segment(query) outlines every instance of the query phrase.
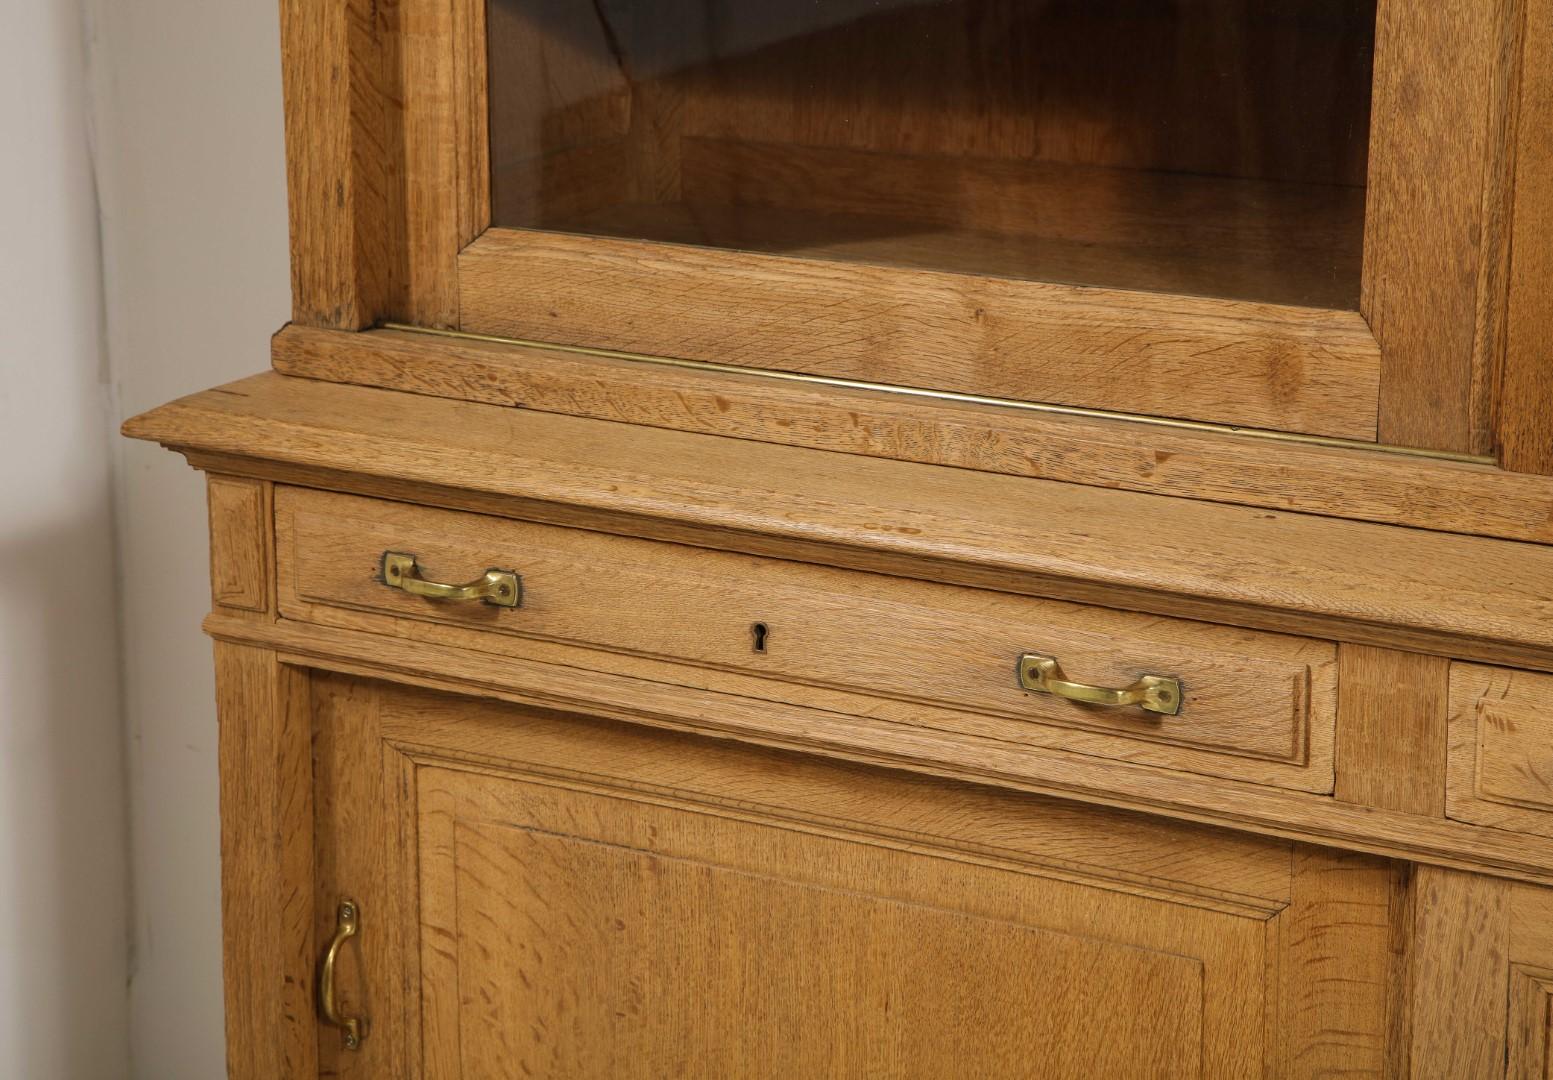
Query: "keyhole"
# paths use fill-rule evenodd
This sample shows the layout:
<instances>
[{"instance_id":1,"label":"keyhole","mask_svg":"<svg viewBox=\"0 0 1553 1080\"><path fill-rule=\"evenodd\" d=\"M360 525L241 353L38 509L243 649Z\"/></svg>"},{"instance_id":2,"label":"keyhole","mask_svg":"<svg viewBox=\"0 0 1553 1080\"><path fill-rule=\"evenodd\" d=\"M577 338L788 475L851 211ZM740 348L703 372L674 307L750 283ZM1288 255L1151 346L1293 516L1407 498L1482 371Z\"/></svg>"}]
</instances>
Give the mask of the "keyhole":
<instances>
[{"instance_id":1,"label":"keyhole","mask_svg":"<svg viewBox=\"0 0 1553 1080\"><path fill-rule=\"evenodd\" d=\"M761 654L766 653L769 630L766 624L762 622L755 622L751 628L753 643L753 652Z\"/></svg>"}]
</instances>

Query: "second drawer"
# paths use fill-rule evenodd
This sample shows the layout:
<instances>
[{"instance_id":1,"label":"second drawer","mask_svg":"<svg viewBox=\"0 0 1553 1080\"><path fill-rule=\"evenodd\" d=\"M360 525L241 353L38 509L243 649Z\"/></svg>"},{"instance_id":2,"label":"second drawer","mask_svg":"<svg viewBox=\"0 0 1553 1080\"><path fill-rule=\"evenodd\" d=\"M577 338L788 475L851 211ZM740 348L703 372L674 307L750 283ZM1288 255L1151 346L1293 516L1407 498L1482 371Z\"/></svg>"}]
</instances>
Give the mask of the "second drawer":
<instances>
[{"instance_id":1,"label":"second drawer","mask_svg":"<svg viewBox=\"0 0 1553 1080\"><path fill-rule=\"evenodd\" d=\"M857 703L860 715L1020 743L1043 745L1152 765L1312 791L1331 791L1337 651L1327 642L1030 597L301 489L281 488L275 496L281 615L289 619L329 622L328 610L368 613L365 628L405 634L399 619L479 630L474 648L511 652L520 639L555 642L761 676L759 695L781 699L783 684L830 688L879 699ZM1162 711L1084 704L1021 687L1016 670L1024 654L1055 658L1053 678L1105 688L1136 687L1146 675L1166 679ZM415 557L415 576L452 584L480 578L488 569L511 570L522 580L519 606L419 597L383 582L383 556L389 552ZM1170 715L1169 683L1180 686L1179 712Z\"/></svg>"}]
</instances>

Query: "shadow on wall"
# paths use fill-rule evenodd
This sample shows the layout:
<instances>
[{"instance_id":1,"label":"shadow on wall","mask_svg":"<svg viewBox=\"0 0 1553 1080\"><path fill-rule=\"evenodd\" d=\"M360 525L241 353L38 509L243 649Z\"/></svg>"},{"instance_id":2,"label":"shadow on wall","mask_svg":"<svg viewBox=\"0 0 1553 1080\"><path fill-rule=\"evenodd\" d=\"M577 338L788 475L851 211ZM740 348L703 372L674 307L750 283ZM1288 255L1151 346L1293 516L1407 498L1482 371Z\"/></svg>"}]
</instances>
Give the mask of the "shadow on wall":
<instances>
[{"instance_id":1,"label":"shadow on wall","mask_svg":"<svg viewBox=\"0 0 1553 1080\"><path fill-rule=\"evenodd\" d=\"M124 970L127 942L122 732L118 703L112 537L107 490L70 500L91 507L90 514L53 516L43 528L11 534L0 521L0 958L0 1058L11 1076L104 1078L123 1075Z\"/></svg>"}]
</instances>

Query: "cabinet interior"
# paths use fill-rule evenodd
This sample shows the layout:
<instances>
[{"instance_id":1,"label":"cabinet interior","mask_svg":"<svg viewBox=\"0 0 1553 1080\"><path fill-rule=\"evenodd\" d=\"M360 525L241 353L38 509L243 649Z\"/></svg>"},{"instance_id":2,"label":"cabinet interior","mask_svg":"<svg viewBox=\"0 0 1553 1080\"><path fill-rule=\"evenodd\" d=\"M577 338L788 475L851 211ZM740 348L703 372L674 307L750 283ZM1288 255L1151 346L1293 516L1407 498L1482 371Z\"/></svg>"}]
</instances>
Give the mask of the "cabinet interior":
<instances>
[{"instance_id":1,"label":"cabinet interior","mask_svg":"<svg viewBox=\"0 0 1553 1080\"><path fill-rule=\"evenodd\" d=\"M1003 0L781 0L594 0L488 0L487 45L492 224L1044 281L1344 309L1359 306L1376 0Z\"/></svg>"}]
</instances>

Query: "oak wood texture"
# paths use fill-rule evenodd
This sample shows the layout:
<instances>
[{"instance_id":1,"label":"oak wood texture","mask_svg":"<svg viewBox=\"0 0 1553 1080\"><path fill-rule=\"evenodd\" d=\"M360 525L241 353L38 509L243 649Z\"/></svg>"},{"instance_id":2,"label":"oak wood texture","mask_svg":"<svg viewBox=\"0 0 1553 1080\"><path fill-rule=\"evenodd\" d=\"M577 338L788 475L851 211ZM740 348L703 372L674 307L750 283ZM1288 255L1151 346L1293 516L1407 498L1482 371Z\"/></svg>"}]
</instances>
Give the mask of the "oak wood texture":
<instances>
[{"instance_id":1,"label":"oak wood texture","mask_svg":"<svg viewBox=\"0 0 1553 1080\"><path fill-rule=\"evenodd\" d=\"M454 0L448 39L453 52L452 72L455 80L450 99L457 136L457 162L454 177L458 199L458 230L453 250L463 247L490 226L491 214L491 141L487 59L488 5L477 0ZM437 282L438 290L450 288L457 294L452 277ZM445 124L448 118L444 112L438 122ZM446 264L438 268L447 275ZM445 100L430 96L427 101Z\"/></svg>"},{"instance_id":2,"label":"oak wood texture","mask_svg":"<svg viewBox=\"0 0 1553 1080\"><path fill-rule=\"evenodd\" d=\"M175 403L125 425L209 469L221 784L228 1072L239 1080L502 1073L515 1061L644 1075L738 1050L724 1074L821 1075L869 1053L880 1074L1078 1072L1547 1076L1553 937L1553 808L1542 718L1553 669L1553 506L1546 479L1307 446L1252 450L1231 436L998 411L754 381L472 344L387 348L370 362L310 335L296 371L417 390L409 394L266 375ZM1074 287L780 255L489 231L485 3L282 2L295 320L347 331L396 319L677 355L1482 453L1497 445L1511 467L1547 470L1546 0L1435 4L1381 0L1361 314ZM1101 672L1117 641L1202 670L1201 682L1310 667L1305 750L1273 751L1268 726L1225 711L1210 748L1051 714L1036 724L982 688L984 638L1053 633ZM610 137L526 170L529 199L566 184L576 213L622 190L625 160L649 165L628 196L681 202L730 188L706 163L723 105L780 120L782 105L631 77L603 105ZM370 583L370 529L409 521L455 570L537 545L536 634L435 614ZM340 897L362 904L363 932L341 959L342 1003L368 1019L364 1050L347 1054L315 1015L315 970ZM848 115L826 108L758 126L843 205L851 153L880 145L804 137ZM748 607L781 603L764 660L730 645ZM306 523L283 514L284 566L271 547L275 483L319 511ZM948 110L901 137L1005 137ZM552 584L606 594L616 612L546 608ZM990 220L973 214L908 257L939 260ZM933 665L890 671L890 638L929 648ZM757 197L780 218L792 178L769 169ZM629 567L631 581L583 581L582 559ZM1303 791L1252 773L1279 767L1322 779ZM1117 221L1077 204L1089 227L1137 242ZM1336 751L1330 746L1332 642L1337 642ZM667 635L617 621L644 605ZM1184 81L1210 72L1172 57Z\"/></svg>"},{"instance_id":3,"label":"oak wood texture","mask_svg":"<svg viewBox=\"0 0 1553 1080\"><path fill-rule=\"evenodd\" d=\"M1449 663L1448 659L1345 643L1338 651L1340 689L1335 797L1343 801L1432 817L1444 815L1448 701Z\"/></svg>"},{"instance_id":4,"label":"oak wood texture","mask_svg":"<svg viewBox=\"0 0 1553 1080\"><path fill-rule=\"evenodd\" d=\"M301 324L358 330L393 317L446 328L458 324L455 253L487 223L485 94L472 85L483 78L483 51L474 44L483 33L483 5L474 0L455 0L447 4L378 3L373 0L282 0L281 19L294 319Z\"/></svg>"},{"instance_id":5,"label":"oak wood texture","mask_svg":"<svg viewBox=\"0 0 1553 1080\"><path fill-rule=\"evenodd\" d=\"M1378 1068L1385 1038L1390 869L1386 863L952 784L379 683L315 675L315 698L331 703L315 720L377 741L340 762L332 783L363 783L391 763L402 782L360 805L379 833L416 836L419 858L397 861L399 880L369 874L360 897L365 912L418 892L418 912L401 904L389 940L421 943L398 998L379 1013L375 1037L422 1049L427 1077L481 1075L500 1060L564 1074L658 1075L687 1050L728 1065L718 1075L827 1075L863 1057L880 1076L932 1076L954 1071L940 1055L982 1063L977 1075L1026 1075L1042 1053L1058 1075L1075 1045L1126 1064L1141 1053L1152 1074L1306 1076L1344 1059L1357 1068ZM322 862L359 859L383 841L357 829L330 832ZM521 1004L525 1014L549 1018L544 1039L509 1018ZM1020 974L988 980L1021 957ZM1098 1031L1125 1045L1092 1045ZM825 1001L825 1022L805 1021ZM363 933L362 948L388 949Z\"/></svg>"},{"instance_id":6,"label":"oak wood texture","mask_svg":"<svg viewBox=\"0 0 1553 1080\"><path fill-rule=\"evenodd\" d=\"M1504 1074L1508 1080L1545 1080L1553 1061L1549 1055L1550 1036L1553 1032L1553 970L1543 965L1512 965L1510 975L1506 1068Z\"/></svg>"},{"instance_id":7,"label":"oak wood texture","mask_svg":"<svg viewBox=\"0 0 1553 1080\"><path fill-rule=\"evenodd\" d=\"M1135 764L1130 761L895 723L864 713L867 701L838 699L839 691L807 693L802 704L773 700L769 692L727 676L696 677L697 669L608 654L558 651L541 660L505 653L494 664L492 654L423 638L406 640L334 626L316 627L285 620L264 626L215 614L204 625L217 639L275 649L288 663L614 719L638 725L684 731L1167 816L1327 846L1541 882L1553 882L1553 840L1468 824L1354 805L1325 796ZM889 716L889 702L879 702L876 711Z\"/></svg>"},{"instance_id":8,"label":"oak wood texture","mask_svg":"<svg viewBox=\"0 0 1553 1080\"><path fill-rule=\"evenodd\" d=\"M1410 1005L1412 1012L1411 1076L1420 1080L1504 1076L1508 973L1512 944L1511 898L1516 887L1498 880L1423 866L1414 877L1416 917L1413 928Z\"/></svg>"},{"instance_id":9,"label":"oak wood texture","mask_svg":"<svg viewBox=\"0 0 1553 1080\"><path fill-rule=\"evenodd\" d=\"M1451 665L1449 777L1446 810L1450 817L1494 827L1553 836L1553 710L1549 706L1553 677L1528 672L1470 664Z\"/></svg>"},{"instance_id":10,"label":"oak wood texture","mask_svg":"<svg viewBox=\"0 0 1553 1080\"><path fill-rule=\"evenodd\" d=\"M1412 1076L1423 1078L1487 1077L1542 1078L1548 1073L1549 977L1553 963L1553 891L1431 868L1421 868L1416 876L1412 990Z\"/></svg>"},{"instance_id":11,"label":"oak wood texture","mask_svg":"<svg viewBox=\"0 0 1553 1080\"><path fill-rule=\"evenodd\" d=\"M1490 0L1461 4L1421 4L1406 0L1381 0L1378 11L1362 311L1382 351L1379 434L1382 442L1468 452L1484 452L1490 445L1491 376L1502 346L1510 150L1506 125L1518 56L1519 0Z\"/></svg>"},{"instance_id":12,"label":"oak wood texture","mask_svg":"<svg viewBox=\"0 0 1553 1080\"><path fill-rule=\"evenodd\" d=\"M457 293L452 280L461 237L467 230L468 200L460 189L477 187L478 179L460 180L460 172L483 172L483 154L472 153L473 139L465 129L481 126L462 95L469 85L467 35L473 32L471 10L482 5L473 0L452 0L440 4L410 3L387 5L397 11L401 71L400 106L394 115L400 125L403 232L403 297L378 317L392 317L396 310L417 326L456 327L459 318Z\"/></svg>"},{"instance_id":13,"label":"oak wood texture","mask_svg":"<svg viewBox=\"0 0 1553 1080\"><path fill-rule=\"evenodd\" d=\"M315 940L327 942L335 929L339 901L348 897L358 906L360 929L336 965L336 996L342 1015L360 1018L364 1034L357 1050L344 1049L339 1029L319 1023L316 1034L321 1075L353 1078L416 1076L416 1025L405 1021L411 1014L418 953L414 939L405 936L405 921L417 906L407 878L415 859L415 824L406 812L388 813L411 787L412 765L382 739L378 695L368 686L352 680L323 678L309 672L315 852L312 904Z\"/></svg>"},{"instance_id":14,"label":"oak wood texture","mask_svg":"<svg viewBox=\"0 0 1553 1080\"><path fill-rule=\"evenodd\" d=\"M219 607L259 613L269 612L273 569L271 514L271 484L247 479L213 476L207 479L207 499L210 535L210 567L212 602Z\"/></svg>"},{"instance_id":15,"label":"oak wood texture","mask_svg":"<svg viewBox=\"0 0 1553 1080\"><path fill-rule=\"evenodd\" d=\"M294 320L306 324L355 330L370 325L393 307L393 298L402 292L404 232L398 186L404 165L394 102L398 99L398 5L380 5L369 0L284 0L280 5Z\"/></svg>"},{"instance_id":16,"label":"oak wood texture","mask_svg":"<svg viewBox=\"0 0 1553 1080\"><path fill-rule=\"evenodd\" d=\"M1553 665L1553 553L1544 547L1085 487L593 421L265 374L175 402L126 423L126 433L183 449L204 465L272 479L745 552L1277 631L1535 668Z\"/></svg>"},{"instance_id":17,"label":"oak wood texture","mask_svg":"<svg viewBox=\"0 0 1553 1080\"><path fill-rule=\"evenodd\" d=\"M1369 331L1356 313L1113 291L936 272L560 234L491 229L459 255L460 328L467 331L1001 397L1374 440L1379 355Z\"/></svg>"},{"instance_id":18,"label":"oak wood texture","mask_svg":"<svg viewBox=\"0 0 1553 1080\"><path fill-rule=\"evenodd\" d=\"M275 335L271 346L274 368L284 374L541 411L985 471L1511 539L1553 543L1553 481L1473 463L1326 447L1084 416L1061 416L680 368L660 367L574 352L387 330L344 333L290 325Z\"/></svg>"},{"instance_id":19,"label":"oak wood texture","mask_svg":"<svg viewBox=\"0 0 1553 1080\"><path fill-rule=\"evenodd\" d=\"M1553 6L1546 0L1525 0L1524 40L1516 130L1511 257L1505 350L1497 403L1498 447L1505 468L1553 475L1553 291L1548 286L1553 277L1553 138L1553 67L1545 59L1553 54Z\"/></svg>"},{"instance_id":20,"label":"oak wood texture","mask_svg":"<svg viewBox=\"0 0 1553 1080\"><path fill-rule=\"evenodd\" d=\"M878 715L873 698L896 699L907 722L1021 742L1037 741L1174 768L1318 791L1331 790L1337 654L1332 644L874 575L297 489L284 488L277 509L281 613L285 617L417 637L411 619L476 629L476 649L502 651L501 635L515 635L739 671L775 680L764 692L780 700L788 683L834 687L869 694L868 714ZM1171 674L1187 687L1180 714L1166 717L1134 708L1102 709L1020 690L1014 677L1015 660L1024 651L1056 656L1068 678L1115 686L1131 685L1141 674ZM469 580L489 566L515 570L524 582L521 608L425 601L384 585L376 568L384 551L413 553L426 576L448 581ZM1031 726L1053 725L1105 736L1064 740ZM389 617L340 616L341 608ZM1118 738L1145 744L1115 750ZM764 628L757 653L753 627Z\"/></svg>"},{"instance_id":21,"label":"oak wood texture","mask_svg":"<svg viewBox=\"0 0 1553 1080\"><path fill-rule=\"evenodd\" d=\"M221 892L228 1076L238 1080L319 1076L314 998L313 816L308 681L304 673L280 664L272 651L217 642L215 646L221 815Z\"/></svg>"},{"instance_id":22,"label":"oak wood texture","mask_svg":"<svg viewBox=\"0 0 1553 1080\"><path fill-rule=\"evenodd\" d=\"M1285 978L1286 1049L1281 1069L1285 1075L1311 1077L1337 1075L1385 1076L1396 1048L1391 1045L1392 997L1407 975L1401 958L1392 952L1392 940L1398 930L1399 913L1392 904L1396 871L1388 872L1369 857L1301 846L1294 847L1290 907L1280 916L1288 954Z\"/></svg>"}]
</instances>

